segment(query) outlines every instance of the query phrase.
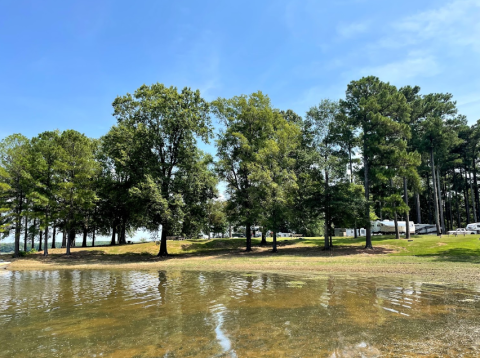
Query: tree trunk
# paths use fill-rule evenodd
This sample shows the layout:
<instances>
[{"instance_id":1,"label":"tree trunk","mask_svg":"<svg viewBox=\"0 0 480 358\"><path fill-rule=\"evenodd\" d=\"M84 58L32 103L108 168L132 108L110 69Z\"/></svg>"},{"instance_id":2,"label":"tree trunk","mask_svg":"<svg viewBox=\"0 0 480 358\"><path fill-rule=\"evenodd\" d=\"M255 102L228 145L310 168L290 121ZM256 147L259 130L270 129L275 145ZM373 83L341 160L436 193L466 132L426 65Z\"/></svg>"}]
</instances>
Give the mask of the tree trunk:
<instances>
[{"instance_id":1,"label":"tree trunk","mask_svg":"<svg viewBox=\"0 0 480 358\"><path fill-rule=\"evenodd\" d=\"M405 215L406 229L405 233L405 237L406 239L410 239L409 215L409 211L410 209L408 208ZM404 187L404 197L405 203L407 206L409 205L408 200L407 180L405 177L404 177L403 181Z\"/></svg>"},{"instance_id":2,"label":"tree trunk","mask_svg":"<svg viewBox=\"0 0 480 358\"><path fill-rule=\"evenodd\" d=\"M432 185L433 190L435 215L435 223L437 232L437 236L441 234L440 222L439 221L439 216L438 199L436 187L435 172L434 157L433 148L432 146L430 155L431 163L432 184Z\"/></svg>"},{"instance_id":3,"label":"tree trunk","mask_svg":"<svg viewBox=\"0 0 480 358\"><path fill-rule=\"evenodd\" d=\"M120 240L119 238L120 244L126 244L126 222L125 218L122 218L121 223ZM210 237L210 232L209 235Z\"/></svg>"},{"instance_id":4,"label":"tree trunk","mask_svg":"<svg viewBox=\"0 0 480 358\"><path fill-rule=\"evenodd\" d=\"M52 249L55 249L56 247L56 222L54 222L53 225L52 243Z\"/></svg>"},{"instance_id":5,"label":"tree trunk","mask_svg":"<svg viewBox=\"0 0 480 358\"><path fill-rule=\"evenodd\" d=\"M262 227L262 234L261 241L260 245L265 245L267 244L266 237L266 231L265 227Z\"/></svg>"},{"instance_id":6,"label":"tree trunk","mask_svg":"<svg viewBox=\"0 0 480 358\"><path fill-rule=\"evenodd\" d=\"M43 237L43 231L41 229L41 219L39 222L39 231L40 229L39 236L39 247L38 251L42 251Z\"/></svg>"},{"instance_id":7,"label":"tree trunk","mask_svg":"<svg viewBox=\"0 0 480 358\"><path fill-rule=\"evenodd\" d=\"M60 247L65 248L66 248L67 244L67 237L66 228L65 221L63 225L62 240L62 246Z\"/></svg>"},{"instance_id":8,"label":"tree trunk","mask_svg":"<svg viewBox=\"0 0 480 358\"><path fill-rule=\"evenodd\" d=\"M417 223L420 224L422 223L421 216L420 196L418 192L416 192L416 203L417 219Z\"/></svg>"},{"instance_id":9,"label":"tree trunk","mask_svg":"<svg viewBox=\"0 0 480 358\"><path fill-rule=\"evenodd\" d=\"M477 178L476 161L474 155L473 164L472 162L473 170L473 175L475 194L475 199L477 211L479 211L480 211L480 202L479 192ZM480 216L480 212L478 214L478 216ZM477 220L479 220L479 217L477 217Z\"/></svg>"},{"instance_id":10,"label":"tree trunk","mask_svg":"<svg viewBox=\"0 0 480 358\"><path fill-rule=\"evenodd\" d=\"M82 247L87 247L87 242L88 230L86 226L84 226L83 229L83 234Z\"/></svg>"},{"instance_id":11,"label":"tree trunk","mask_svg":"<svg viewBox=\"0 0 480 358\"><path fill-rule=\"evenodd\" d=\"M428 223L433 225L434 221L432 214L432 211L431 204L434 200L433 192L431 192L430 182L430 178L428 173L426 174L427 192L427 196L426 200L428 213Z\"/></svg>"},{"instance_id":12,"label":"tree trunk","mask_svg":"<svg viewBox=\"0 0 480 358\"><path fill-rule=\"evenodd\" d=\"M48 216L46 216L45 221L46 222L45 229L44 246L44 256L48 256L48 237L49 229L48 220Z\"/></svg>"},{"instance_id":13,"label":"tree trunk","mask_svg":"<svg viewBox=\"0 0 480 358\"><path fill-rule=\"evenodd\" d=\"M369 172L368 165L368 159L365 155L363 159L364 163L364 183L365 193L366 205L365 209L366 235L366 242L365 249L373 249L373 247L371 237L371 229L370 216L369 193L369 181L368 170Z\"/></svg>"},{"instance_id":14,"label":"tree trunk","mask_svg":"<svg viewBox=\"0 0 480 358\"><path fill-rule=\"evenodd\" d=\"M329 231L329 179L329 175L328 170L325 170L325 222L324 243L324 249L326 250L330 250Z\"/></svg>"},{"instance_id":15,"label":"tree trunk","mask_svg":"<svg viewBox=\"0 0 480 358\"><path fill-rule=\"evenodd\" d=\"M455 191L456 196L456 200L457 216L457 228L460 228L461 226L460 213L459 202L458 193L459 192Z\"/></svg>"},{"instance_id":16,"label":"tree trunk","mask_svg":"<svg viewBox=\"0 0 480 358\"><path fill-rule=\"evenodd\" d=\"M473 218L473 222L477 222L478 221L476 209L475 200L475 196L474 194L472 181L474 181L471 178L471 172L469 173L470 181L469 179L470 187L472 202Z\"/></svg>"},{"instance_id":17,"label":"tree trunk","mask_svg":"<svg viewBox=\"0 0 480 358\"><path fill-rule=\"evenodd\" d=\"M116 244L115 240L116 240L117 221L117 219L114 219L112 227L112 234L110 246L111 244L112 246ZM163 234L163 229L162 232Z\"/></svg>"},{"instance_id":18,"label":"tree trunk","mask_svg":"<svg viewBox=\"0 0 480 358\"><path fill-rule=\"evenodd\" d=\"M157 256L168 256L167 245L167 231L168 229L166 224L162 224L162 232L161 237L160 248L159 252Z\"/></svg>"},{"instance_id":19,"label":"tree trunk","mask_svg":"<svg viewBox=\"0 0 480 358\"><path fill-rule=\"evenodd\" d=\"M470 212L468 196L468 184L466 174L466 170L464 167L464 172L465 176L464 181L464 199L466 210L466 221L465 226L469 223L470 219Z\"/></svg>"},{"instance_id":20,"label":"tree trunk","mask_svg":"<svg viewBox=\"0 0 480 358\"><path fill-rule=\"evenodd\" d=\"M32 232L31 241L31 249L34 249L35 247L35 243L34 245L35 239L36 223L36 219L34 219Z\"/></svg>"},{"instance_id":21,"label":"tree trunk","mask_svg":"<svg viewBox=\"0 0 480 358\"><path fill-rule=\"evenodd\" d=\"M71 246L74 241L75 241L75 228L74 230L73 228L68 231L68 236L66 244L66 255L71 255Z\"/></svg>"},{"instance_id":22,"label":"tree trunk","mask_svg":"<svg viewBox=\"0 0 480 358\"><path fill-rule=\"evenodd\" d=\"M251 236L251 225L249 222L246 227L246 251L248 252L252 251Z\"/></svg>"},{"instance_id":23,"label":"tree trunk","mask_svg":"<svg viewBox=\"0 0 480 358\"><path fill-rule=\"evenodd\" d=\"M28 219L27 215L25 215L24 232L24 252L27 252L28 233Z\"/></svg>"},{"instance_id":24,"label":"tree trunk","mask_svg":"<svg viewBox=\"0 0 480 358\"><path fill-rule=\"evenodd\" d=\"M20 255L20 244L21 224L21 216L23 199L21 194L20 196L19 201L19 207L18 205L15 221L15 236L14 253L14 257L19 257Z\"/></svg>"},{"instance_id":25,"label":"tree trunk","mask_svg":"<svg viewBox=\"0 0 480 358\"><path fill-rule=\"evenodd\" d=\"M383 211L383 204L381 200L379 203L380 210L379 211L380 221L383 221L383 214L382 209Z\"/></svg>"},{"instance_id":26,"label":"tree trunk","mask_svg":"<svg viewBox=\"0 0 480 358\"><path fill-rule=\"evenodd\" d=\"M440 182L440 173L439 166L437 166L437 171L436 175L438 190L438 197L440 217L441 226L442 234L445 234L445 227L444 214L442 198L442 194Z\"/></svg>"},{"instance_id":27,"label":"tree trunk","mask_svg":"<svg viewBox=\"0 0 480 358\"><path fill-rule=\"evenodd\" d=\"M395 233L395 237L396 239L400 239L398 224L398 218L396 209L396 205L395 203L393 204L394 208L394 221Z\"/></svg>"},{"instance_id":28,"label":"tree trunk","mask_svg":"<svg viewBox=\"0 0 480 358\"><path fill-rule=\"evenodd\" d=\"M93 228L92 241L92 247L96 246L95 245L95 239L96 231L96 227L94 224Z\"/></svg>"},{"instance_id":29,"label":"tree trunk","mask_svg":"<svg viewBox=\"0 0 480 358\"><path fill-rule=\"evenodd\" d=\"M275 253L277 252L277 232L275 231L273 231L273 241L272 252Z\"/></svg>"}]
</instances>

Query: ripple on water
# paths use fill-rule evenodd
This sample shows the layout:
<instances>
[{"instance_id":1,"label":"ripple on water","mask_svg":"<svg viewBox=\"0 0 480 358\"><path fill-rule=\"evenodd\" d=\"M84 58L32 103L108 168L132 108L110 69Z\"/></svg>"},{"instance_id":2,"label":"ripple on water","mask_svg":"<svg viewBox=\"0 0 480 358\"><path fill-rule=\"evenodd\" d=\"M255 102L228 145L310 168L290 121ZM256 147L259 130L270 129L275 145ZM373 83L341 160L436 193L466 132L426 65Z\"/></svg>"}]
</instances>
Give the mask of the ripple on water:
<instances>
[{"instance_id":1,"label":"ripple on water","mask_svg":"<svg viewBox=\"0 0 480 358\"><path fill-rule=\"evenodd\" d=\"M0 357L127 356L149 357L186 356L242 357L255 352L255 356L303 356L311 354L334 357L353 356L398 355L402 350L415 357L415 352L435 352L438 356L452 354L476 357L480 340L480 325L479 318L480 298L479 289L402 279L388 279L384 277L320 276L306 276L252 273L217 272L72 270L68 271L42 271L8 272L0 275Z\"/></svg>"}]
</instances>

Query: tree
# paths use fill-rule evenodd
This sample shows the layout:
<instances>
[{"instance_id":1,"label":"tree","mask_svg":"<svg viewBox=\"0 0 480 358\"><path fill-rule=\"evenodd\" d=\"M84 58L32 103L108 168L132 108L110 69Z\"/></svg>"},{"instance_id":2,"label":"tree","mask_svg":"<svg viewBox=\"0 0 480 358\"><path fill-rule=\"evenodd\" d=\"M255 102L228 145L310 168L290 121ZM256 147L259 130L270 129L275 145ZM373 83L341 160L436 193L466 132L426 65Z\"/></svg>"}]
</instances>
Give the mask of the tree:
<instances>
[{"instance_id":1,"label":"tree","mask_svg":"<svg viewBox=\"0 0 480 358\"><path fill-rule=\"evenodd\" d=\"M67 130L62 132L59 138L58 169L61 180L58 184L58 197L59 213L65 222L66 230L68 234L66 254L71 255L70 247L75 238L76 231L78 227L79 222L84 219L81 213L83 209L88 208L93 206L97 198L92 186L93 180L99 169L98 163L95 159L94 152L94 142L83 134L73 130Z\"/></svg>"},{"instance_id":2,"label":"tree","mask_svg":"<svg viewBox=\"0 0 480 358\"><path fill-rule=\"evenodd\" d=\"M207 141L211 135L211 127L208 103L200 97L200 92L185 88L179 93L175 87L168 88L158 83L150 86L143 85L132 94L117 97L113 103L114 115L120 124L135 132L142 131L143 136L139 145L143 148L142 155L142 163L145 167L145 173L141 182L132 187L131 191L135 194L137 199L145 200L143 207L147 208L143 213L143 219L144 226L152 229L161 225L162 232L159 256L168 255L166 237L177 230L183 219L183 194L186 184L177 173L188 167L196 156L196 142L197 138ZM154 196L150 198L145 193L150 193Z\"/></svg>"},{"instance_id":3,"label":"tree","mask_svg":"<svg viewBox=\"0 0 480 358\"><path fill-rule=\"evenodd\" d=\"M262 164L263 159L259 157L259 153L267 157L268 147L272 145L271 139L275 137L275 132L281 120L288 123L279 112L272 108L269 97L259 91L248 96L244 95L226 99L219 98L212 103L213 112L222 122L225 128L220 132L217 142L217 172L220 178L226 181L229 198L227 212L235 214L231 221L246 226L246 251L251 251L251 227L264 217L265 211L261 203L258 199L258 186L256 181L260 180L259 168ZM257 173L254 179L253 172Z\"/></svg>"},{"instance_id":4,"label":"tree","mask_svg":"<svg viewBox=\"0 0 480 358\"><path fill-rule=\"evenodd\" d=\"M20 134L13 134L0 142L0 164L2 169L0 173L1 203L2 211L6 212L6 215L2 216L0 224L4 236L8 236L13 230L15 243L14 248L14 256L18 257L20 253L20 236L22 225L21 221L24 214L24 207L26 199L30 192L32 185L30 152L30 141L25 137Z\"/></svg>"},{"instance_id":5,"label":"tree","mask_svg":"<svg viewBox=\"0 0 480 358\"><path fill-rule=\"evenodd\" d=\"M282 224L289 220L292 215L293 199L298 188L295 172L295 161L294 154L300 143L301 130L295 122L286 120L283 116L274 111L271 121L273 131L269 137L258 151L253 157L250 176L252 185L256 189L253 193L256 197L254 201L261 204L263 209L257 221L261 223L263 228L270 228L273 232L273 252L277 252L277 246L276 235Z\"/></svg>"},{"instance_id":6,"label":"tree","mask_svg":"<svg viewBox=\"0 0 480 358\"><path fill-rule=\"evenodd\" d=\"M374 169L376 158L390 148L388 138L393 138L404 133L406 119L409 115L410 109L404 95L398 91L396 87L381 81L377 77L369 76L350 83L347 87L346 98L340 102L343 114L347 116L351 125L358 130L363 162L365 196L366 202L364 217L366 224L366 248L372 248L370 223L370 171Z\"/></svg>"},{"instance_id":7,"label":"tree","mask_svg":"<svg viewBox=\"0 0 480 358\"><path fill-rule=\"evenodd\" d=\"M33 172L36 184L35 192L33 196L36 204L41 208L42 214L42 221L44 228L44 255L48 256L48 245L49 229L50 223L54 221L57 203L57 186L60 179L58 171L58 162L60 150L60 145L59 141L60 135L58 131L48 131L40 134L32 139L32 148L35 164Z\"/></svg>"}]
</instances>

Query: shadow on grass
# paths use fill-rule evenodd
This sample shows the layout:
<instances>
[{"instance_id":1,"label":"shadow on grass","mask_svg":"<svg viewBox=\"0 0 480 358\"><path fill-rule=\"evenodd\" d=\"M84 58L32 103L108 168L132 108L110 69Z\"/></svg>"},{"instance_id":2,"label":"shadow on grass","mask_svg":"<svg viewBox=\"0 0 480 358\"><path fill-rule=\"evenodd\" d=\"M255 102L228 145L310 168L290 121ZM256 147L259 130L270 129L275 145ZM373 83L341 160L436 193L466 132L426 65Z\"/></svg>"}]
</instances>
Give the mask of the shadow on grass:
<instances>
[{"instance_id":1,"label":"shadow on grass","mask_svg":"<svg viewBox=\"0 0 480 358\"><path fill-rule=\"evenodd\" d=\"M463 262L476 263L480 264L480 248L476 249L462 248L451 248L453 249L444 250L438 253L434 254L426 254L414 255L420 257L434 257L434 261L449 262Z\"/></svg>"}]
</instances>

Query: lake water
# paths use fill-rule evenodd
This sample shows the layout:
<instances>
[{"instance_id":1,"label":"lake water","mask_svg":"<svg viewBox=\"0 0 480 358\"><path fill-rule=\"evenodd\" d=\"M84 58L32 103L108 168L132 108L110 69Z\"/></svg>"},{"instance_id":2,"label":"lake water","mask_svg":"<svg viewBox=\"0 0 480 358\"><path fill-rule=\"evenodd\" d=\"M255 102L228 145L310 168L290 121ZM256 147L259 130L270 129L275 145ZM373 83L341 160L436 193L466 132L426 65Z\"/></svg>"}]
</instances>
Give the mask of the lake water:
<instances>
[{"instance_id":1,"label":"lake water","mask_svg":"<svg viewBox=\"0 0 480 358\"><path fill-rule=\"evenodd\" d=\"M409 356L442 357L480 357L480 287L423 282L406 278L290 275L226 272L162 271L33 271L13 272L0 269L0 357L385 357Z\"/></svg>"}]
</instances>

